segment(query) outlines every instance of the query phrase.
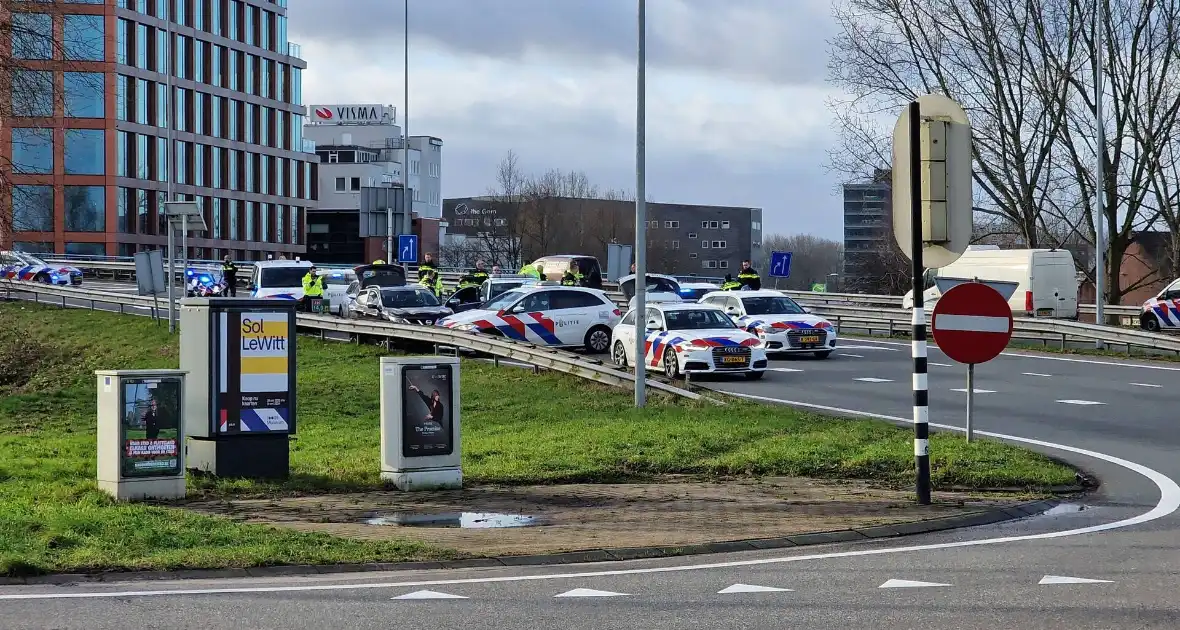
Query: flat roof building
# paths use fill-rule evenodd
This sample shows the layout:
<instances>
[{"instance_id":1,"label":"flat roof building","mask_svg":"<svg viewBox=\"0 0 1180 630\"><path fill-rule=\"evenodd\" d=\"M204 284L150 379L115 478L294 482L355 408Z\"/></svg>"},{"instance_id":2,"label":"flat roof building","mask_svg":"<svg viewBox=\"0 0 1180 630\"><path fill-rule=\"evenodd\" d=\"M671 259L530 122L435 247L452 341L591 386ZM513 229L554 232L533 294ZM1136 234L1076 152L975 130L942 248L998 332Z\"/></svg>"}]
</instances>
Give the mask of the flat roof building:
<instances>
[{"instance_id":1,"label":"flat roof building","mask_svg":"<svg viewBox=\"0 0 1180 630\"><path fill-rule=\"evenodd\" d=\"M0 54L13 58L13 89L0 94L5 124L0 133L0 181L12 182L11 193L0 198L0 246L54 253L129 256L137 251L162 247L167 240L161 205L167 200L197 200L210 231L189 236L190 258L262 259L268 253L304 254L306 211L315 204L315 146L303 140L302 71L306 67L297 45L287 42L286 0L91 0L66 3L9 2L15 28L10 38L0 42Z\"/></svg>"}]
</instances>

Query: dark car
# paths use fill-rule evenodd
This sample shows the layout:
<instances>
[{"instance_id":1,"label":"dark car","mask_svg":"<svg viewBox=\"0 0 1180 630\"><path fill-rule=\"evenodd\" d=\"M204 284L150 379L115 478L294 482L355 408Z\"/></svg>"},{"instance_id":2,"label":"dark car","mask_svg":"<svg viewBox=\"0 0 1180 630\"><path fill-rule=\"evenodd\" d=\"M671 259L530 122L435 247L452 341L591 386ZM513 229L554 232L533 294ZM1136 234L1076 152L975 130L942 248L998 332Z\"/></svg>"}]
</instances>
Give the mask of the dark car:
<instances>
[{"instance_id":1,"label":"dark car","mask_svg":"<svg viewBox=\"0 0 1180 630\"><path fill-rule=\"evenodd\" d=\"M371 286L362 290L350 306L349 315L354 318L373 317L400 324L410 324L433 325L437 320L452 314L452 310L442 305L434 294L426 288L414 284L391 287Z\"/></svg>"},{"instance_id":2,"label":"dark car","mask_svg":"<svg viewBox=\"0 0 1180 630\"><path fill-rule=\"evenodd\" d=\"M541 280L560 282L564 274L570 267L570 261L576 261L580 272L585 278L587 288L602 289L602 281L601 268L597 259L593 256L575 255L551 255L537 259L532 265L542 265L546 277Z\"/></svg>"},{"instance_id":3,"label":"dark car","mask_svg":"<svg viewBox=\"0 0 1180 630\"><path fill-rule=\"evenodd\" d=\"M353 270L357 278L352 281L346 290L344 304L341 309L341 316L349 316L349 311L353 309L360 294L370 287L397 287L406 286L406 274L404 266L392 264L373 264L356 266Z\"/></svg>"}]
</instances>

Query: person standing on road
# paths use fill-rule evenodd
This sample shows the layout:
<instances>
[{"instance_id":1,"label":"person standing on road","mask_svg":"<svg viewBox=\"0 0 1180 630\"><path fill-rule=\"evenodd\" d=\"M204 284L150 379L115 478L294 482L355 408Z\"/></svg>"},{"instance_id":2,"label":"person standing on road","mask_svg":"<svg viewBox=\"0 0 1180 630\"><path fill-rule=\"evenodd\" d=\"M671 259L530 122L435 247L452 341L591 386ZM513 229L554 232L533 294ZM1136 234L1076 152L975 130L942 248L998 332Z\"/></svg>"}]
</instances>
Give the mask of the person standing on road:
<instances>
[{"instance_id":1,"label":"person standing on road","mask_svg":"<svg viewBox=\"0 0 1180 630\"><path fill-rule=\"evenodd\" d=\"M761 290L761 282L760 277L756 270L752 268L749 260L743 260L741 270L738 275L737 279L741 284L741 288L752 290Z\"/></svg>"},{"instance_id":2,"label":"person standing on road","mask_svg":"<svg viewBox=\"0 0 1180 630\"><path fill-rule=\"evenodd\" d=\"M720 289L726 291L738 290L742 287L742 283L734 280L731 275L727 273L721 286Z\"/></svg>"},{"instance_id":3,"label":"person standing on road","mask_svg":"<svg viewBox=\"0 0 1180 630\"><path fill-rule=\"evenodd\" d=\"M576 261L571 261L568 269L563 276L561 283L562 286L585 286L585 278L580 272Z\"/></svg>"},{"instance_id":4,"label":"person standing on road","mask_svg":"<svg viewBox=\"0 0 1180 630\"><path fill-rule=\"evenodd\" d=\"M437 274L437 269L432 254L426 253L424 256L424 261L418 266L418 277L420 282L428 273L433 273Z\"/></svg>"},{"instance_id":5,"label":"person standing on road","mask_svg":"<svg viewBox=\"0 0 1180 630\"><path fill-rule=\"evenodd\" d=\"M236 297L237 276L238 268L234 263L230 255L225 255L223 259L222 269L223 279L226 282L230 297Z\"/></svg>"},{"instance_id":6,"label":"person standing on road","mask_svg":"<svg viewBox=\"0 0 1180 630\"><path fill-rule=\"evenodd\" d=\"M316 267L313 264L302 279L302 284L304 295L302 302L304 310L308 310L310 306L310 300L317 298L322 299L324 294L324 278L318 275Z\"/></svg>"},{"instance_id":7,"label":"person standing on road","mask_svg":"<svg viewBox=\"0 0 1180 630\"><path fill-rule=\"evenodd\" d=\"M500 266L501 265L493 265L491 274L496 275L500 275L502 274L502 270Z\"/></svg>"}]
</instances>

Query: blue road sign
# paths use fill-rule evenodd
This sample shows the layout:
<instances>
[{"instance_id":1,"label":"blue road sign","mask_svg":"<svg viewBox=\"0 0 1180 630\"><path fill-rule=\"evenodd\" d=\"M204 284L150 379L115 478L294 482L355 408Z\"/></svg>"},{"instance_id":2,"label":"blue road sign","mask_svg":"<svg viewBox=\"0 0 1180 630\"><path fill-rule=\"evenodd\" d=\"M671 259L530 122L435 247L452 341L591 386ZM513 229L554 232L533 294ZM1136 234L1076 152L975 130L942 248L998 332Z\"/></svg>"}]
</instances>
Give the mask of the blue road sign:
<instances>
[{"instance_id":1,"label":"blue road sign","mask_svg":"<svg viewBox=\"0 0 1180 630\"><path fill-rule=\"evenodd\" d=\"M769 277L789 278L792 258L792 252L783 252L775 251L771 253Z\"/></svg>"},{"instance_id":2,"label":"blue road sign","mask_svg":"<svg viewBox=\"0 0 1180 630\"><path fill-rule=\"evenodd\" d=\"M400 263L416 263L418 260L418 235L408 235L404 234L399 236L398 244L397 261Z\"/></svg>"}]
</instances>

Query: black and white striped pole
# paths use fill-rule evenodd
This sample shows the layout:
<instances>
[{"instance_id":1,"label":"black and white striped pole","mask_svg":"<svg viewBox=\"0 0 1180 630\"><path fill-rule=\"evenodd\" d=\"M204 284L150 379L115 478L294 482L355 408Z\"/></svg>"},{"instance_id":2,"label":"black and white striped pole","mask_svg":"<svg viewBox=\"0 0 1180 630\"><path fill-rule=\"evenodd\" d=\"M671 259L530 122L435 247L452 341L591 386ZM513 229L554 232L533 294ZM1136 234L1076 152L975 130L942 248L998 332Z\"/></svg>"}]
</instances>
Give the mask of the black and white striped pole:
<instances>
[{"instance_id":1,"label":"black and white striped pole","mask_svg":"<svg viewBox=\"0 0 1180 630\"><path fill-rule=\"evenodd\" d=\"M909 104L909 161L911 216L911 246L913 305L912 314L913 402L914 448L916 472L916 492L919 505L931 504L931 487L929 451L928 362L924 306L923 229L922 205L921 106L916 100Z\"/></svg>"}]
</instances>

